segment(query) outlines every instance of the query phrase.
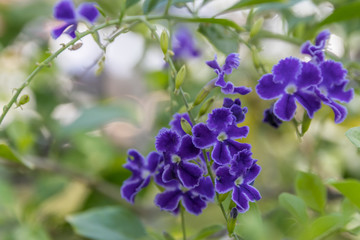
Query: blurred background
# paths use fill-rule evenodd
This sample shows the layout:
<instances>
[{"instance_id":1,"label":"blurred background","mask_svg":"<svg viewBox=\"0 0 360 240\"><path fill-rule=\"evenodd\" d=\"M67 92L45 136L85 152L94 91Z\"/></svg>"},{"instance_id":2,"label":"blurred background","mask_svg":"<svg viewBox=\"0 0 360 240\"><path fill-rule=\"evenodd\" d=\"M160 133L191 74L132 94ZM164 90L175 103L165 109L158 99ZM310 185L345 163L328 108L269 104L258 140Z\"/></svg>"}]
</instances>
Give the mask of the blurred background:
<instances>
[{"instance_id":1,"label":"blurred background","mask_svg":"<svg viewBox=\"0 0 360 240\"><path fill-rule=\"evenodd\" d=\"M36 76L30 86L22 92L30 96L30 101L21 107L11 109L0 127L0 212L0 239L13 240L87 239L75 234L67 216L106 206L123 206L139 216L147 231L156 235L165 231L180 239L180 219L155 207L152 200L158 191L152 184L138 195L134 207L128 204L119 196L122 183L131 173L123 168L128 148L136 148L144 155L154 149L154 138L160 128L167 127L174 112L184 111L180 98L175 96L170 104L167 68L159 45L144 24L137 25L108 45L105 54L90 35L81 40L82 46L76 50L66 50ZM344 135L349 128L360 126L359 90L360 76L360 28L359 1L335 0L312 0L263 1L237 9L226 10L240 1L227 0L199 1L181 1L170 8L170 14L191 18L195 8L197 16L227 18L245 29L239 32L222 25L173 22L173 30L185 25L191 32L200 55L195 58L186 57L176 60L177 67L186 64L188 72L183 88L192 102L202 86L215 77L215 73L204 63L217 55L221 64L229 52L239 52L241 60L240 67L228 78L236 85L251 87L254 91L239 98L249 110L243 124L250 126L250 135L241 141L251 144L262 171L255 184L263 198L247 213L239 217L237 232L246 239L293 239L298 230L288 212L278 204L278 195L283 192L293 193L297 171L309 171L319 175L324 182L349 178L360 179L360 159L358 150ZM325 49L327 57L342 62L348 71L349 87L355 88L355 97L348 105L348 117L342 124L335 124L332 110L326 105L316 113L308 131L301 140L296 137L294 125L290 122L283 123L278 130L262 123L263 112L272 102L260 100L254 89L262 74L271 72L272 66L285 57L294 56L306 61L311 60L300 52L300 45L307 40L313 41L318 31L328 28L332 33ZM13 89L19 87L38 64L72 39L65 35L55 40L50 37L51 30L60 24L52 16L52 8L56 1L44 0L0 0L0 106L6 105L13 95ZM223 218L216 204L210 204L201 216L185 215L187 228L190 236L208 225L223 224ZM98 22L117 17L124 4L123 0L97 0L107 16L99 18ZM342 197L329 187L327 211L338 211ZM140 2L126 9L126 15L139 15L144 11ZM360 239L359 234L339 233L325 239ZM115 28L106 28L99 31L101 42L105 44ZM224 95L217 89L209 95L215 97L214 107L221 106ZM159 33L168 26L168 21L152 21ZM249 33L258 19L264 19L261 28L255 35ZM151 10L151 14L162 14L164 6L160 5ZM360 226L360 216L357 212L351 225ZM337 17L327 18L337 9L343 9ZM85 24L80 24L78 30L82 32L88 28ZM303 110L298 106L297 118L301 119ZM78 5L83 1L73 1Z\"/></svg>"}]
</instances>

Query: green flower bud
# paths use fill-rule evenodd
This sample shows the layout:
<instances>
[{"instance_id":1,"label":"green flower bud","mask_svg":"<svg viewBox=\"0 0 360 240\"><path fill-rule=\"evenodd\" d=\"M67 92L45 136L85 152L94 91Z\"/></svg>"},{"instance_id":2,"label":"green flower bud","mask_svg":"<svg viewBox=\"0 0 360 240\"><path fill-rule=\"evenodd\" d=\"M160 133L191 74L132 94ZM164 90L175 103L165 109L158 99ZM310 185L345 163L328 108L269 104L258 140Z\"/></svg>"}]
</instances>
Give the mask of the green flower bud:
<instances>
[{"instance_id":1,"label":"green flower bud","mask_svg":"<svg viewBox=\"0 0 360 240\"><path fill-rule=\"evenodd\" d=\"M212 97L208 99L201 107L198 114L197 118L199 118L207 113L210 108L214 102L215 98L213 97Z\"/></svg>"},{"instance_id":2,"label":"green flower bud","mask_svg":"<svg viewBox=\"0 0 360 240\"><path fill-rule=\"evenodd\" d=\"M184 64L178 72L176 76L175 83L175 93L177 93L179 89L182 85L184 81L186 74L186 68Z\"/></svg>"},{"instance_id":3,"label":"green flower bud","mask_svg":"<svg viewBox=\"0 0 360 240\"><path fill-rule=\"evenodd\" d=\"M20 106L25 104L29 102L30 98L29 95L26 94L21 96L19 101L18 102L19 107Z\"/></svg>"},{"instance_id":4,"label":"green flower bud","mask_svg":"<svg viewBox=\"0 0 360 240\"><path fill-rule=\"evenodd\" d=\"M193 105L193 106L197 106L198 105L207 97L210 92L215 86L215 81L211 81L205 85L200 91L196 97L194 102ZM214 80L216 80L215 78Z\"/></svg>"},{"instance_id":5,"label":"green flower bud","mask_svg":"<svg viewBox=\"0 0 360 240\"><path fill-rule=\"evenodd\" d=\"M181 119L181 126L185 133L186 133L190 135L192 135L192 128L190 124L186 119L182 118Z\"/></svg>"},{"instance_id":6,"label":"green flower bud","mask_svg":"<svg viewBox=\"0 0 360 240\"><path fill-rule=\"evenodd\" d=\"M264 18L259 18L253 25L250 32L250 38L251 38L258 34L259 32L262 28L264 20Z\"/></svg>"},{"instance_id":7,"label":"green flower bud","mask_svg":"<svg viewBox=\"0 0 360 240\"><path fill-rule=\"evenodd\" d=\"M165 55L167 54L168 50L168 44L169 40L168 39L168 35L166 31L164 30L163 30L160 37L160 44L162 51L164 54Z\"/></svg>"},{"instance_id":8,"label":"green flower bud","mask_svg":"<svg viewBox=\"0 0 360 240\"><path fill-rule=\"evenodd\" d=\"M238 213L238 212L236 208L232 208L230 212L230 215L228 220L227 227L229 234L229 235L233 235L232 234L234 231L236 224Z\"/></svg>"}]
</instances>

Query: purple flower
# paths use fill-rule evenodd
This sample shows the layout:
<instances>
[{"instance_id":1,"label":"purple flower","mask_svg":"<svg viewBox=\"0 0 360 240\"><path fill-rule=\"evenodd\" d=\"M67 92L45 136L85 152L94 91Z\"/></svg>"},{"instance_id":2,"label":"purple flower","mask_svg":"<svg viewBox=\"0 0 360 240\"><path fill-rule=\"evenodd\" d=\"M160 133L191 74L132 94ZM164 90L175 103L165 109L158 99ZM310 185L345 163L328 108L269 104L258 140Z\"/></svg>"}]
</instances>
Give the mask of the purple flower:
<instances>
[{"instance_id":1,"label":"purple flower","mask_svg":"<svg viewBox=\"0 0 360 240\"><path fill-rule=\"evenodd\" d=\"M156 152L151 152L145 160L143 156L136 150L128 150L128 156L127 163L123 166L132 172L132 176L123 183L121 190L121 194L123 198L132 203L134 203L135 197L140 190L144 188L149 184L151 176L153 176L156 172L160 166L162 159L161 155Z\"/></svg>"},{"instance_id":2,"label":"purple flower","mask_svg":"<svg viewBox=\"0 0 360 240\"><path fill-rule=\"evenodd\" d=\"M156 138L155 144L157 151L162 152L164 157L164 161L165 163L161 178L158 182L160 185L164 183L165 187L168 183L173 185L175 181L180 181L182 185L188 188L194 187L199 184L200 178L203 174L203 171L197 164L188 162L191 160L196 160L201 150L194 146L192 139L189 135L185 135L181 137L174 131L169 129L162 128Z\"/></svg>"},{"instance_id":3,"label":"purple flower","mask_svg":"<svg viewBox=\"0 0 360 240\"><path fill-rule=\"evenodd\" d=\"M250 150L244 150L236 154L230 164L231 167L227 166L223 166L219 167L216 171L216 175L215 188L218 193L225 193L232 190L232 200L237 204L237 209L241 212L246 212L249 208L249 201L253 202L261 199L260 194L257 189L252 186L252 184L260 172L262 168L256 164L256 160L252 159Z\"/></svg>"},{"instance_id":4,"label":"purple flower","mask_svg":"<svg viewBox=\"0 0 360 240\"><path fill-rule=\"evenodd\" d=\"M275 115L273 111L274 106L272 105L268 110L267 108L264 112L264 115L263 122L266 123L270 124L272 127L277 128L281 125L282 121Z\"/></svg>"},{"instance_id":5,"label":"purple flower","mask_svg":"<svg viewBox=\"0 0 360 240\"><path fill-rule=\"evenodd\" d=\"M184 59L189 58L194 58L200 56L200 52L195 46L194 39L189 29L184 26L182 26L178 28L174 34L173 43L172 42L173 45L174 59L178 59L180 58Z\"/></svg>"},{"instance_id":6,"label":"purple flower","mask_svg":"<svg viewBox=\"0 0 360 240\"><path fill-rule=\"evenodd\" d=\"M241 103L240 99L236 98L238 99L233 100L229 98L224 98L223 107L230 109L235 119L235 124L240 123L244 121L245 119L245 114L246 114L248 110L247 107L241 107Z\"/></svg>"},{"instance_id":7,"label":"purple flower","mask_svg":"<svg viewBox=\"0 0 360 240\"><path fill-rule=\"evenodd\" d=\"M54 15L55 19L59 20L64 21L64 24L52 30L52 38L56 39L64 32L73 38L76 37L75 33L79 21L84 20L89 22L94 23L97 18L99 13L94 3L81 3L76 10L72 0L60 0L54 7Z\"/></svg>"},{"instance_id":8,"label":"purple flower","mask_svg":"<svg viewBox=\"0 0 360 240\"><path fill-rule=\"evenodd\" d=\"M327 40L330 36L330 34L329 30L322 30L324 31L320 32L316 38L315 43L315 45L312 45L310 41L305 42L302 46L301 49L301 53L306 54L311 56L313 62L318 64L324 61L325 59L324 48Z\"/></svg>"},{"instance_id":9,"label":"purple flower","mask_svg":"<svg viewBox=\"0 0 360 240\"><path fill-rule=\"evenodd\" d=\"M247 126L241 127L237 127L234 123L235 118L229 108L219 108L213 110L209 115L207 122L207 125L203 123L199 123L193 127L193 142L196 147L204 149L214 145L212 152L212 157L217 164L222 165L229 163L233 155L244 149L250 149L250 144L240 143L232 139L236 139L246 137L248 133L249 129Z\"/></svg>"},{"instance_id":10,"label":"purple flower","mask_svg":"<svg viewBox=\"0 0 360 240\"><path fill-rule=\"evenodd\" d=\"M215 86L221 87L222 92L225 94L238 94L245 95L252 91L251 90L251 89L243 86L241 87L235 87L233 83L231 82L226 82L225 79L225 75L227 75L231 74L233 69L237 69L238 68L240 63L239 54L235 53L232 53L227 56L225 63L221 68L219 65L217 61L217 57L215 54L214 60L205 62L209 67L213 68L215 72L218 76L214 79L215 81Z\"/></svg>"},{"instance_id":11,"label":"purple flower","mask_svg":"<svg viewBox=\"0 0 360 240\"><path fill-rule=\"evenodd\" d=\"M159 194L155 198L155 205L159 206L161 210L171 211L169 212L177 213L178 211L180 200L182 204L188 212L198 216L206 206L208 201L212 201L214 197L215 193L213 184L210 177L202 177L199 182L199 184L195 187L187 189L182 187L179 185L174 188L170 188Z\"/></svg>"},{"instance_id":12,"label":"purple flower","mask_svg":"<svg viewBox=\"0 0 360 240\"><path fill-rule=\"evenodd\" d=\"M188 114L189 113L185 113L179 114L181 113L177 113L173 115L173 119L170 123L171 129L175 131L178 135L182 136L186 135L185 131L182 128L181 123L181 119L183 118L191 125L189 126L193 126L193 125Z\"/></svg>"},{"instance_id":13,"label":"purple flower","mask_svg":"<svg viewBox=\"0 0 360 240\"><path fill-rule=\"evenodd\" d=\"M273 68L273 74L267 74L262 77L256 87L256 91L261 98L266 100L278 98L274 106L274 114L280 119L284 121L288 121L292 119L296 110L296 101L300 103L307 111L310 118L312 118L314 113L321 108L321 101L313 91L311 87L318 85L322 79L318 67L311 63L301 62L299 59L290 57L282 60Z\"/></svg>"}]
</instances>

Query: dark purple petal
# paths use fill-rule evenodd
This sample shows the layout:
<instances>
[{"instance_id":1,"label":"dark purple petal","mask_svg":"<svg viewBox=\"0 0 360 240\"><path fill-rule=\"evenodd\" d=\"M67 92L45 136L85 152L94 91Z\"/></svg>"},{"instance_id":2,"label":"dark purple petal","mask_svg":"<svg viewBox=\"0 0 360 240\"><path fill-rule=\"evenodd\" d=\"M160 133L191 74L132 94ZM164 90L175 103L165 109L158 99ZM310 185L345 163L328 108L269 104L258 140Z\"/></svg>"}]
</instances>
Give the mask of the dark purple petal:
<instances>
[{"instance_id":1,"label":"dark purple petal","mask_svg":"<svg viewBox=\"0 0 360 240\"><path fill-rule=\"evenodd\" d=\"M165 165L163 170L162 177L162 181L165 183L167 183L178 179L177 172L177 168L176 164L172 163L170 164Z\"/></svg>"},{"instance_id":2,"label":"dark purple petal","mask_svg":"<svg viewBox=\"0 0 360 240\"><path fill-rule=\"evenodd\" d=\"M258 190L252 186L251 185L243 184L241 185L241 189L245 195L246 195L249 200L253 202L256 201L260 200L261 198L261 196Z\"/></svg>"},{"instance_id":3,"label":"dark purple petal","mask_svg":"<svg viewBox=\"0 0 360 240\"><path fill-rule=\"evenodd\" d=\"M91 23L94 23L98 16L99 16L99 12L97 8L96 8L94 3L83 3L78 6L77 11L79 15Z\"/></svg>"},{"instance_id":4,"label":"dark purple petal","mask_svg":"<svg viewBox=\"0 0 360 240\"><path fill-rule=\"evenodd\" d=\"M192 188L198 185L201 177L203 173L202 169L197 165L192 163L184 162L180 162L177 168L177 174L182 184L187 188Z\"/></svg>"},{"instance_id":5,"label":"dark purple petal","mask_svg":"<svg viewBox=\"0 0 360 240\"><path fill-rule=\"evenodd\" d=\"M231 82L227 82L226 85L221 88L221 91L225 94L234 94L234 84Z\"/></svg>"},{"instance_id":6,"label":"dark purple petal","mask_svg":"<svg viewBox=\"0 0 360 240\"><path fill-rule=\"evenodd\" d=\"M330 35L330 31L327 29L326 29L322 31L317 35L315 42L315 45L319 47L319 49L323 49L325 46L326 41L329 39Z\"/></svg>"},{"instance_id":7,"label":"dark purple petal","mask_svg":"<svg viewBox=\"0 0 360 240\"><path fill-rule=\"evenodd\" d=\"M176 189L174 190L168 190L162 193L157 194L154 201L155 205L157 205L162 210L173 211L178 207L180 199L181 199L182 195L182 194L181 190Z\"/></svg>"},{"instance_id":8,"label":"dark purple petal","mask_svg":"<svg viewBox=\"0 0 360 240\"><path fill-rule=\"evenodd\" d=\"M308 114L310 118L313 118L314 113L320 109L321 107L321 102L319 97L313 93L311 92L303 91L299 91L294 94L294 95L297 101L306 109Z\"/></svg>"},{"instance_id":9,"label":"dark purple petal","mask_svg":"<svg viewBox=\"0 0 360 240\"><path fill-rule=\"evenodd\" d=\"M240 123L244 121L245 119L245 115L247 112L248 111L246 107L242 108L240 107L242 106L236 105L234 104L230 109L230 110L235 118L235 123Z\"/></svg>"},{"instance_id":10,"label":"dark purple petal","mask_svg":"<svg viewBox=\"0 0 360 240\"><path fill-rule=\"evenodd\" d=\"M210 177L208 176L209 177L204 177L200 179L199 185L191 190L193 192L195 192L208 200L212 201L215 195L214 186L212 182Z\"/></svg>"},{"instance_id":11,"label":"dark purple petal","mask_svg":"<svg viewBox=\"0 0 360 240\"><path fill-rule=\"evenodd\" d=\"M273 106L264 111L264 115L263 122L266 123L270 124L272 127L277 128L281 125L282 121L273 113Z\"/></svg>"},{"instance_id":12,"label":"dark purple petal","mask_svg":"<svg viewBox=\"0 0 360 240\"><path fill-rule=\"evenodd\" d=\"M202 211L202 210L206 208L206 202L203 200L198 196L191 193L191 191L189 191L183 194L183 201L182 203L185 208L188 212L193 214L195 215L199 215Z\"/></svg>"},{"instance_id":13,"label":"dark purple petal","mask_svg":"<svg viewBox=\"0 0 360 240\"><path fill-rule=\"evenodd\" d=\"M233 159L231 162L230 173L235 176L239 176L243 174L247 169L251 167L254 161L254 159L250 156L252 156L252 152L249 150L246 149L241 151L233 157Z\"/></svg>"},{"instance_id":14,"label":"dark purple petal","mask_svg":"<svg viewBox=\"0 0 360 240\"><path fill-rule=\"evenodd\" d=\"M239 67L240 61L239 54L235 53L232 53L228 55L223 66L223 70L227 75L231 74L233 69L237 69Z\"/></svg>"},{"instance_id":15,"label":"dark purple petal","mask_svg":"<svg viewBox=\"0 0 360 240\"><path fill-rule=\"evenodd\" d=\"M218 193L225 193L231 190L235 185L234 184L235 179L236 181L236 177L230 174L230 169L226 166L221 166L223 167L219 167L216 171L215 188Z\"/></svg>"},{"instance_id":16,"label":"dark purple petal","mask_svg":"<svg viewBox=\"0 0 360 240\"><path fill-rule=\"evenodd\" d=\"M187 113L183 113L181 114L177 113L173 115L173 120L168 124L172 127L170 128L175 131L178 135L182 136L186 135L186 134L182 128L181 125L181 119L184 118L192 127L193 125L188 114Z\"/></svg>"},{"instance_id":17,"label":"dark purple petal","mask_svg":"<svg viewBox=\"0 0 360 240\"><path fill-rule=\"evenodd\" d=\"M197 57L200 55L200 51L196 49L194 39L191 32L190 31L187 27L183 26L181 26L175 31L173 41L173 45L174 59L182 58Z\"/></svg>"},{"instance_id":18,"label":"dark purple petal","mask_svg":"<svg viewBox=\"0 0 360 240\"><path fill-rule=\"evenodd\" d=\"M253 89L243 86L239 86L241 87L234 87L233 90L233 94L236 94L245 95L251 92L252 90Z\"/></svg>"},{"instance_id":19,"label":"dark purple petal","mask_svg":"<svg viewBox=\"0 0 360 240\"><path fill-rule=\"evenodd\" d=\"M209 147L213 145L217 142L216 135L203 123L199 123L193 127L193 142L196 147L201 148L205 148Z\"/></svg>"},{"instance_id":20,"label":"dark purple petal","mask_svg":"<svg viewBox=\"0 0 360 240\"><path fill-rule=\"evenodd\" d=\"M76 36L75 32L77 29L77 23L75 23L71 25L70 24L69 29L68 27L65 31L66 35L67 33L70 37L75 38Z\"/></svg>"},{"instance_id":21,"label":"dark purple petal","mask_svg":"<svg viewBox=\"0 0 360 240\"><path fill-rule=\"evenodd\" d=\"M221 72L221 69L217 61L217 55L215 55L214 58L214 60L208 61L206 61L206 64L210 67L218 71L219 72Z\"/></svg>"},{"instance_id":22,"label":"dark purple petal","mask_svg":"<svg viewBox=\"0 0 360 240\"><path fill-rule=\"evenodd\" d=\"M159 132L155 139L155 146L157 151L162 152L176 153L179 147L180 141L180 136L174 131L166 128L162 128Z\"/></svg>"},{"instance_id":23,"label":"dark purple petal","mask_svg":"<svg viewBox=\"0 0 360 240\"><path fill-rule=\"evenodd\" d=\"M155 152L152 152L148 155L147 160L147 170L151 172L149 173L155 173L156 170L161 162L162 158L162 157L159 153Z\"/></svg>"},{"instance_id":24,"label":"dark purple petal","mask_svg":"<svg viewBox=\"0 0 360 240\"><path fill-rule=\"evenodd\" d=\"M274 66L272 71L274 76L273 81L276 83L285 84L294 83L294 82L297 77L301 72L301 62L298 58L289 57L284 59L280 60L278 64Z\"/></svg>"},{"instance_id":25,"label":"dark purple petal","mask_svg":"<svg viewBox=\"0 0 360 240\"><path fill-rule=\"evenodd\" d=\"M154 180L157 185L167 188L175 188L179 187L179 181L176 179L168 181L165 182L163 179L164 172L165 170L163 166L162 168L160 168L158 173L154 176Z\"/></svg>"},{"instance_id":26,"label":"dark purple petal","mask_svg":"<svg viewBox=\"0 0 360 240\"><path fill-rule=\"evenodd\" d=\"M231 98L224 98L223 103L223 107L227 108L231 108L233 106L234 102ZM241 102L240 105L241 107Z\"/></svg>"},{"instance_id":27,"label":"dark purple petal","mask_svg":"<svg viewBox=\"0 0 360 240\"><path fill-rule=\"evenodd\" d=\"M249 127L248 126L238 127L235 125L231 125L227 127L225 132L228 137L228 139L235 139L244 138L248 135L249 131Z\"/></svg>"},{"instance_id":28,"label":"dark purple petal","mask_svg":"<svg viewBox=\"0 0 360 240\"><path fill-rule=\"evenodd\" d=\"M232 156L238 153L238 152L246 149L249 150L251 149L251 145L246 143L242 143L229 139L227 140L225 140L226 145L227 145L231 155Z\"/></svg>"},{"instance_id":29,"label":"dark purple petal","mask_svg":"<svg viewBox=\"0 0 360 240\"><path fill-rule=\"evenodd\" d=\"M309 56L313 56L313 53L311 49L312 45L310 41L306 41L301 47L301 53L311 55Z\"/></svg>"},{"instance_id":30,"label":"dark purple petal","mask_svg":"<svg viewBox=\"0 0 360 240\"><path fill-rule=\"evenodd\" d=\"M319 84L320 83L322 79L320 75L320 71L318 67L315 65L309 62L308 63L304 62L302 62L302 70L296 81L296 84L297 88L306 88L310 86Z\"/></svg>"},{"instance_id":31,"label":"dark purple petal","mask_svg":"<svg viewBox=\"0 0 360 240\"><path fill-rule=\"evenodd\" d=\"M237 209L241 212L246 212L249 208L249 201L247 197L244 193L241 187L242 186L237 186L239 187L234 187L233 193L232 195L232 199L235 203L237 205Z\"/></svg>"},{"instance_id":32,"label":"dark purple petal","mask_svg":"<svg viewBox=\"0 0 360 240\"><path fill-rule=\"evenodd\" d=\"M260 98L267 100L276 98L280 96L284 93L286 85L285 84L277 83L274 82L273 79L274 76L271 74L266 74L262 76L262 77L259 81L258 85L256 87L256 91Z\"/></svg>"},{"instance_id":33,"label":"dark purple petal","mask_svg":"<svg viewBox=\"0 0 360 240\"><path fill-rule=\"evenodd\" d=\"M62 20L68 23L72 23L76 22L76 17L75 8L72 0L61 0L54 6L54 10L53 14L56 19L61 20Z\"/></svg>"},{"instance_id":34,"label":"dark purple petal","mask_svg":"<svg viewBox=\"0 0 360 240\"><path fill-rule=\"evenodd\" d=\"M215 162L221 165L223 165L228 163L231 161L231 157L230 152L227 146L224 142L217 142L213 149L212 153L212 157Z\"/></svg>"},{"instance_id":35,"label":"dark purple petal","mask_svg":"<svg viewBox=\"0 0 360 240\"><path fill-rule=\"evenodd\" d=\"M179 155L182 160L187 160L194 159L199 155L200 151L200 149L194 146L191 136L187 135L186 135L182 137L180 146L178 152L178 157Z\"/></svg>"},{"instance_id":36,"label":"dark purple petal","mask_svg":"<svg viewBox=\"0 0 360 240\"><path fill-rule=\"evenodd\" d=\"M243 180L244 184L249 184L253 182L259 174L261 170L261 167L254 162L252 166L244 173Z\"/></svg>"},{"instance_id":37,"label":"dark purple petal","mask_svg":"<svg viewBox=\"0 0 360 240\"><path fill-rule=\"evenodd\" d=\"M134 180L125 180L121 188L121 194L124 199L131 203L134 203L135 198L137 194L140 190L144 188L148 185L150 181L150 177L143 179L139 178Z\"/></svg>"},{"instance_id":38,"label":"dark purple petal","mask_svg":"<svg viewBox=\"0 0 360 240\"><path fill-rule=\"evenodd\" d=\"M326 103L325 101L325 104L329 105L332 109L334 113L335 117L335 123L340 123L344 121L347 115L347 111L346 107L343 106L335 102Z\"/></svg>"},{"instance_id":39,"label":"dark purple petal","mask_svg":"<svg viewBox=\"0 0 360 240\"><path fill-rule=\"evenodd\" d=\"M123 166L133 172L141 172L144 167L145 163L144 157L136 150L134 149L130 149L129 151L128 149L128 154L127 163Z\"/></svg>"},{"instance_id":40,"label":"dark purple petal","mask_svg":"<svg viewBox=\"0 0 360 240\"><path fill-rule=\"evenodd\" d=\"M296 110L296 106L295 99L293 95L285 94L275 103L274 108L274 112L276 116L280 119L284 121L288 121L292 119L294 115Z\"/></svg>"},{"instance_id":41,"label":"dark purple petal","mask_svg":"<svg viewBox=\"0 0 360 240\"><path fill-rule=\"evenodd\" d=\"M51 34L54 39L56 39L61 36L61 34L72 24L67 24L67 23L65 24L60 26L52 30Z\"/></svg>"},{"instance_id":42,"label":"dark purple petal","mask_svg":"<svg viewBox=\"0 0 360 240\"><path fill-rule=\"evenodd\" d=\"M332 98L333 99L340 100L338 101L349 103L352 99L354 95L354 89L352 89L352 88L346 91L345 89L347 84L348 84L348 80L344 80L341 84L337 85L335 85L330 89L328 91L328 97Z\"/></svg>"},{"instance_id":43,"label":"dark purple petal","mask_svg":"<svg viewBox=\"0 0 360 240\"><path fill-rule=\"evenodd\" d=\"M217 79L215 83L215 86L221 87L225 87L227 83L225 81L224 76L224 72L218 72L216 69L215 71L218 75Z\"/></svg>"},{"instance_id":44,"label":"dark purple petal","mask_svg":"<svg viewBox=\"0 0 360 240\"><path fill-rule=\"evenodd\" d=\"M342 83L345 79L345 77L347 73L346 69L344 69L341 63L330 60L321 63L319 67L320 67L321 73L323 80L320 85L325 87L329 89L333 87L334 85L338 85Z\"/></svg>"},{"instance_id":45,"label":"dark purple petal","mask_svg":"<svg viewBox=\"0 0 360 240\"><path fill-rule=\"evenodd\" d=\"M212 130L216 130L218 132L225 130L227 127L227 126L232 124L234 119L233 118L231 111L227 108L218 108L216 109L215 109L210 113L208 117L207 123L208 128Z\"/></svg>"}]
</instances>

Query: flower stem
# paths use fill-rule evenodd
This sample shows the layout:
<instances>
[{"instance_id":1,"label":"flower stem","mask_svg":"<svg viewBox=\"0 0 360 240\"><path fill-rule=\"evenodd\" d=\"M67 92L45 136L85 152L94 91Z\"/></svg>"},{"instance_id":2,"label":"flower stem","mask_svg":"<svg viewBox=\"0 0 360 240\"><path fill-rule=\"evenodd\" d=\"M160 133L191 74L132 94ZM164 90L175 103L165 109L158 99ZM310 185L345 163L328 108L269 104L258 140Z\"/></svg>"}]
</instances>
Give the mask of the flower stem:
<instances>
[{"instance_id":1,"label":"flower stem","mask_svg":"<svg viewBox=\"0 0 360 240\"><path fill-rule=\"evenodd\" d=\"M183 240L186 240L186 233L185 220L184 211L183 207L180 207L181 217L181 224L182 228Z\"/></svg>"}]
</instances>

